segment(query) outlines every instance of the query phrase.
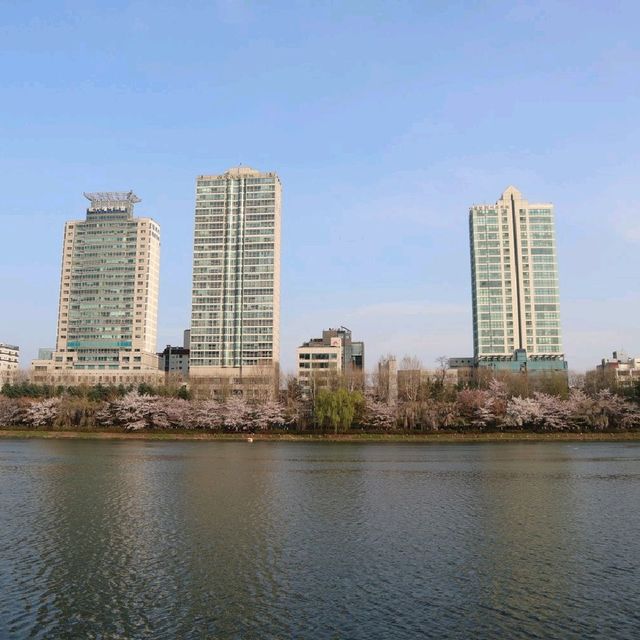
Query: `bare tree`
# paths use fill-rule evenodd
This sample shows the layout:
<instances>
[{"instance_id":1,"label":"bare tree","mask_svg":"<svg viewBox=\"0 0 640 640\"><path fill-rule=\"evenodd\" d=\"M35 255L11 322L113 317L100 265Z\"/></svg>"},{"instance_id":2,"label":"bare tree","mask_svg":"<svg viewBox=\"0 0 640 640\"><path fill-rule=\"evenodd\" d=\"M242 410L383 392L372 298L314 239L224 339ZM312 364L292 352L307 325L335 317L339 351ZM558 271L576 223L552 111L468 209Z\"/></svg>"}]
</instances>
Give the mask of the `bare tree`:
<instances>
[{"instance_id":1,"label":"bare tree","mask_svg":"<svg viewBox=\"0 0 640 640\"><path fill-rule=\"evenodd\" d=\"M422 363L418 358L409 356L404 356L400 362L398 370L398 396L405 400L412 401L416 401L419 396L421 384L421 379Z\"/></svg>"},{"instance_id":2,"label":"bare tree","mask_svg":"<svg viewBox=\"0 0 640 640\"><path fill-rule=\"evenodd\" d=\"M445 380L446 378L446 374L449 368L449 357L446 355L442 355L436 358L436 362L438 366L438 377L440 384L444 385Z\"/></svg>"}]
</instances>

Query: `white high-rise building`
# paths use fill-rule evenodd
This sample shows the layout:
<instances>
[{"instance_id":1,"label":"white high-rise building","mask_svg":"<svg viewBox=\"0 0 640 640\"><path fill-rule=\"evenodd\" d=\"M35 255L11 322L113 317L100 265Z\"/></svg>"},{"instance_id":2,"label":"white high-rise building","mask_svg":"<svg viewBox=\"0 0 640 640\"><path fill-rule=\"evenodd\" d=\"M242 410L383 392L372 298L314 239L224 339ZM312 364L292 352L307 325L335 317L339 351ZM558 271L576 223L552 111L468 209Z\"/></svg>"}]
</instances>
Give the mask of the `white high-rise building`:
<instances>
[{"instance_id":1,"label":"white high-rise building","mask_svg":"<svg viewBox=\"0 0 640 640\"><path fill-rule=\"evenodd\" d=\"M159 281L160 229L158 224L150 218L135 218L132 211L139 198L132 192L84 193L90 203L84 219L65 223L56 348L50 359L33 361L34 378L44 380L53 373L57 380L71 384L82 382L111 384L159 378L156 350Z\"/></svg>"},{"instance_id":2,"label":"white high-rise building","mask_svg":"<svg viewBox=\"0 0 640 640\"><path fill-rule=\"evenodd\" d=\"M277 375L279 360L281 183L276 173L256 171L248 167L231 168L221 175L202 175L197 178L193 270L192 313L190 343L190 378L193 383L206 382L215 390L222 385L245 389L254 384L273 384Z\"/></svg>"},{"instance_id":3,"label":"white high-rise building","mask_svg":"<svg viewBox=\"0 0 640 640\"><path fill-rule=\"evenodd\" d=\"M528 203L516 188L509 186L495 205L477 205L470 208L469 217L472 281L474 344L475 364L514 369L513 362L528 362L529 369L566 369L562 348L554 212L553 204L546 203Z\"/></svg>"}]
</instances>

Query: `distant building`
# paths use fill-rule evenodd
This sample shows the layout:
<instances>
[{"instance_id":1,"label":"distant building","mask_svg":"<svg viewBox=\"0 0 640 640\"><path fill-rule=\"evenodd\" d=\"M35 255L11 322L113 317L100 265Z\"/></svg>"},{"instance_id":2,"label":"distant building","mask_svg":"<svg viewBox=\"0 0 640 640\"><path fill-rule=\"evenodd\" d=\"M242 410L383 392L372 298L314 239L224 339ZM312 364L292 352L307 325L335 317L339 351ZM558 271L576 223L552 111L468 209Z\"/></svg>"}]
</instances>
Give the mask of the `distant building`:
<instances>
[{"instance_id":1,"label":"distant building","mask_svg":"<svg viewBox=\"0 0 640 640\"><path fill-rule=\"evenodd\" d=\"M404 395L403 390L413 384L428 385L437 383L441 383L445 385L457 385L459 378L459 369L398 369L397 374L397 384L400 395Z\"/></svg>"},{"instance_id":2,"label":"distant building","mask_svg":"<svg viewBox=\"0 0 640 640\"><path fill-rule=\"evenodd\" d=\"M364 343L359 341L353 341L351 331L343 326L337 329L331 328L323 331L321 338L314 338L302 344L297 350L297 378L303 386L308 386L309 381L313 378L319 382L326 382L331 376L359 374L364 374Z\"/></svg>"},{"instance_id":3,"label":"distant building","mask_svg":"<svg viewBox=\"0 0 640 640\"><path fill-rule=\"evenodd\" d=\"M609 373L613 375L617 384L624 386L633 384L635 381L640 380L640 358L629 358L625 352L614 351L610 359L602 359L601 364L595 368L602 373Z\"/></svg>"},{"instance_id":4,"label":"distant building","mask_svg":"<svg viewBox=\"0 0 640 640\"><path fill-rule=\"evenodd\" d=\"M183 380L187 380L189 373L189 364L190 350L187 348L167 345L163 351L158 354L160 365L160 369L165 372L166 376L174 374Z\"/></svg>"},{"instance_id":5,"label":"distant building","mask_svg":"<svg viewBox=\"0 0 640 640\"><path fill-rule=\"evenodd\" d=\"M53 360L53 355L56 349L52 347L48 347L44 348L38 348L38 360L43 360L47 361L49 360Z\"/></svg>"},{"instance_id":6,"label":"distant building","mask_svg":"<svg viewBox=\"0 0 640 640\"><path fill-rule=\"evenodd\" d=\"M276 173L259 171L243 166L230 169L221 175L202 175L197 178L193 267L192 312L190 332L190 382L197 395L218 395L226 393L249 395L261 394L269 388L272 395L276 392L279 376L281 183Z\"/></svg>"},{"instance_id":7,"label":"distant building","mask_svg":"<svg viewBox=\"0 0 640 640\"><path fill-rule=\"evenodd\" d=\"M336 377L343 372L343 349L341 341L338 337L333 337L327 345L322 339L313 339L302 344L297 350L297 378L303 388L308 388L314 383L326 385L332 377Z\"/></svg>"},{"instance_id":8,"label":"distant building","mask_svg":"<svg viewBox=\"0 0 640 640\"><path fill-rule=\"evenodd\" d=\"M0 385L6 383L10 383L14 382L19 370L19 347L3 343L0 343Z\"/></svg>"},{"instance_id":9,"label":"distant building","mask_svg":"<svg viewBox=\"0 0 640 640\"><path fill-rule=\"evenodd\" d=\"M134 218L134 206L141 200L132 192L84 193L90 203L84 220L70 221L65 224L56 348L50 358L40 358L32 363L32 378L37 382L54 382L62 384L114 384L161 381L156 350L159 274L160 226L150 218Z\"/></svg>"},{"instance_id":10,"label":"distant building","mask_svg":"<svg viewBox=\"0 0 640 640\"><path fill-rule=\"evenodd\" d=\"M448 365L450 369L459 369L472 368L475 361L473 357L453 357L448 359Z\"/></svg>"},{"instance_id":11,"label":"distant building","mask_svg":"<svg viewBox=\"0 0 640 640\"><path fill-rule=\"evenodd\" d=\"M321 340L325 345L330 344L334 338L339 339L342 349L342 369L345 373L358 372L363 372L365 367L364 354L364 341L352 341L352 333L350 329L342 326L336 329L331 328L323 331Z\"/></svg>"},{"instance_id":12,"label":"distant building","mask_svg":"<svg viewBox=\"0 0 640 640\"><path fill-rule=\"evenodd\" d=\"M553 205L546 203L535 204L527 202L516 188L508 187L495 205L477 205L470 208L469 215L472 285L474 347L474 366L513 371L566 371L567 367L562 350L554 211Z\"/></svg>"},{"instance_id":13,"label":"distant building","mask_svg":"<svg viewBox=\"0 0 640 640\"><path fill-rule=\"evenodd\" d=\"M378 397L382 400L393 406L397 405L398 397L398 374L397 361L394 356L389 356L380 361L378 365L377 390Z\"/></svg>"},{"instance_id":14,"label":"distant building","mask_svg":"<svg viewBox=\"0 0 640 640\"><path fill-rule=\"evenodd\" d=\"M531 373L529 374L559 372L568 374L567 362L563 360L559 361L555 358L535 357L529 357L526 350L517 349L509 356L495 356L491 358L478 360L470 357L449 358L449 370L457 372L457 378L459 382L469 382L477 369L484 369L517 373Z\"/></svg>"}]
</instances>

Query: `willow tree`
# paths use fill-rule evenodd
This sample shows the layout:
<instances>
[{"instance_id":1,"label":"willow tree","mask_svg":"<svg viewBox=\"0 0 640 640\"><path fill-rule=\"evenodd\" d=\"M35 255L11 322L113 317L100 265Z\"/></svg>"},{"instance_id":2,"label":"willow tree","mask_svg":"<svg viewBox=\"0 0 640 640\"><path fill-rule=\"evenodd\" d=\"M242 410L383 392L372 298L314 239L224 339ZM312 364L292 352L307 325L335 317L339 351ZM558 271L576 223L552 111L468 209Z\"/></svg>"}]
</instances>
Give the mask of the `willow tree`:
<instances>
[{"instance_id":1,"label":"willow tree","mask_svg":"<svg viewBox=\"0 0 640 640\"><path fill-rule=\"evenodd\" d=\"M358 391L350 391L342 387L336 390L325 389L325 388L319 390L314 399L314 421L321 428L331 428L336 434L340 431L347 431L352 425L358 411L363 407L364 401L362 394Z\"/></svg>"}]
</instances>

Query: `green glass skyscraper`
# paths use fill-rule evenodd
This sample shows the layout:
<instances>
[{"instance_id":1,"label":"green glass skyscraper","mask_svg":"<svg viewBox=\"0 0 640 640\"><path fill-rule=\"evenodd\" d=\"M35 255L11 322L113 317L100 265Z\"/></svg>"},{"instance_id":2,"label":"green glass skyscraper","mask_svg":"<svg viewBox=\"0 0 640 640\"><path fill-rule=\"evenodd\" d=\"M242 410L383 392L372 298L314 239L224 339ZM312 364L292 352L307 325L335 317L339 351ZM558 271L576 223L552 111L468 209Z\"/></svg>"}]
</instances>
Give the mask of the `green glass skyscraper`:
<instances>
[{"instance_id":1,"label":"green glass skyscraper","mask_svg":"<svg viewBox=\"0 0 640 640\"><path fill-rule=\"evenodd\" d=\"M471 256L474 344L474 358L477 365L499 368L515 368L511 363L527 361L530 369L566 369L561 338L557 258L555 233L554 206L548 203L536 204L527 202L516 188L508 187L495 205L475 205L470 208L469 221Z\"/></svg>"}]
</instances>

